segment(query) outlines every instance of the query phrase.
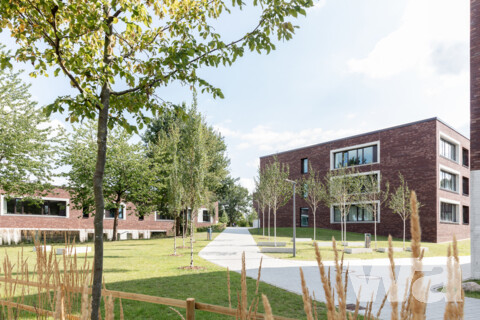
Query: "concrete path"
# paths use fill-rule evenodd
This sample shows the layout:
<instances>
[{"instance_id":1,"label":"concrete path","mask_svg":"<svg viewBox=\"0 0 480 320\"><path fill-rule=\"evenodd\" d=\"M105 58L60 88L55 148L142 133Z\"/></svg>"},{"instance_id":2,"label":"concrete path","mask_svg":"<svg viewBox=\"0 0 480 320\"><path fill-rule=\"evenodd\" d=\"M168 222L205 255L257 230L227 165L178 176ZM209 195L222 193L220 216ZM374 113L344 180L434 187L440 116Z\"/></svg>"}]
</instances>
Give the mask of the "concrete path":
<instances>
[{"instance_id":1,"label":"concrete path","mask_svg":"<svg viewBox=\"0 0 480 320\"><path fill-rule=\"evenodd\" d=\"M295 293L301 294L299 267L303 269L310 292L314 291L318 301L326 301L317 264L313 261L302 261L279 259L273 258L260 253L253 238L246 228L228 228L200 252L201 257L216 264L237 272L241 272L241 256L244 251L246 255L247 276L257 279L260 258L263 258L261 277L262 281ZM344 266L349 266L349 277L347 303L355 303L361 286L360 304L364 307L374 293L374 303L373 308L376 312L379 308L386 291L390 286L389 270L390 266L388 259L363 260L351 260L345 261ZM446 258L442 257L423 258L425 278L425 283L431 280L431 287L439 287L446 279ZM427 319L442 319L445 308L445 301L444 294L432 290L429 294L429 302L427 308ZM398 293L399 297L403 297L406 279L410 273L411 260L407 258L395 259L399 286ZM480 314L480 300L476 299L466 298L465 305L465 319L478 319ZM464 278L468 278L470 273L470 257L460 257ZM388 300L381 313L380 318L389 320L391 310ZM333 262L325 262L326 267L331 266L331 280L334 284L335 274ZM274 313L276 306L272 306Z\"/></svg>"}]
</instances>

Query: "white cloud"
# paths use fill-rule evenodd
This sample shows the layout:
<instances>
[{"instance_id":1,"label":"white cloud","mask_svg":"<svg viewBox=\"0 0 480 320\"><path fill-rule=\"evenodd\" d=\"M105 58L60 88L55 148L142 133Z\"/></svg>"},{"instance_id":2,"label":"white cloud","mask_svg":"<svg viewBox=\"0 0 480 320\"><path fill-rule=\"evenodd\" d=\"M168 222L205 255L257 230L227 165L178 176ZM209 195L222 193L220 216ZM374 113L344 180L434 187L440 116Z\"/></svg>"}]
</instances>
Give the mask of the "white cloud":
<instances>
[{"instance_id":1,"label":"white cloud","mask_svg":"<svg viewBox=\"0 0 480 320\"><path fill-rule=\"evenodd\" d=\"M239 182L240 184L241 185L249 190L250 194L251 192L252 194L255 189L255 184L253 179L247 178L240 178Z\"/></svg>"},{"instance_id":2,"label":"white cloud","mask_svg":"<svg viewBox=\"0 0 480 320\"><path fill-rule=\"evenodd\" d=\"M363 58L352 59L347 63L351 72L364 74L372 78L387 78L413 68L428 76L433 71L439 67L435 65L435 55L443 51L452 52L451 48L461 48L463 44L467 44L469 39L469 2L465 0L409 0L400 27L379 41L367 56ZM464 59L469 50L463 54L452 55L450 59L459 60ZM450 60L448 64L459 66L457 61Z\"/></svg>"}]
</instances>

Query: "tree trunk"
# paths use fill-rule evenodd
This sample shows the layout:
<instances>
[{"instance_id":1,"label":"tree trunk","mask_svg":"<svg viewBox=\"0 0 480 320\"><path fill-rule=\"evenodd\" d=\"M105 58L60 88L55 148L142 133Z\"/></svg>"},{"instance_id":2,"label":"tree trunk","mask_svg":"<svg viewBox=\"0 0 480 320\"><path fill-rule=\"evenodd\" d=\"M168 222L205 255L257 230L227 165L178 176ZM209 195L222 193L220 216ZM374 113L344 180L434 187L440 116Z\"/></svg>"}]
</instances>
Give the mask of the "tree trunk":
<instances>
[{"instance_id":1,"label":"tree trunk","mask_svg":"<svg viewBox=\"0 0 480 320\"><path fill-rule=\"evenodd\" d=\"M315 208L313 212L314 224L314 241L316 241L316 210Z\"/></svg>"},{"instance_id":2,"label":"tree trunk","mask_svg":"<svg viewBox=\"0 0 480 320\"><path fill-rule=\"evenodd\" d=\"M265 211L263 208L262 213L262 219L263 219L262 223L263 233L263 238L265 235L265 224L264 226L265 222L265 218L264 215Z\"/></svg>"},{"instance_id":3,"label":"tree trunk","mask_svg":"<svg viewBox=\"0 0 480 320\"><path fill-rule=\"evenodd\" d=\"M112 241L114 241L118 240L117 237L118 218L119 214L119 210L118 206L115 210L114 221L113 230L113 234Z\"/></svg>"},{"instance_id":4,"label":"tree trunk","mask_svg":"<svg viewBox=\"0 0 480 320\"><path fill-rule=\"evenodd\" d=\"M375 250L377 250L377 214L375 214L374 217L375 221L374 222L374 230L375 246Z\"/></svg>"},{"instance_id":5,"label":"tree trunk","mask_svg":"<svg viewBox=\"0 0 480 320\"><path fill-rule=\"evenodd\" d=\"M275 248L277 246L276 239L276 213L274 210L274 244Z\"/></svg>"},{"instance_id":6,"label":"tree trunk","mask_svg":"<svg viewBox=\"0 0 480 320\"><path fill-rule=\"evenodd\" d=\"M183 248L185 248L185 226L187 222L186 223L185 216L185 210L183 214L182 230L182 234Z\"/></svg>"},{"instance_id":7,"label":"tree trunk","mask_svg":"<svg viewBox=\"0 0 480 320\"><path fill-rule=\"evenodd\" d=\"M103 261L103 216L104 208L103 185L104 170L106 159L108 123L108 116L110 100L110 91L106 83L102 88L101 97L102 108L99 113L97 139L98 146L95 172L93 180L93 186L94 192L96 213L94 219L94 229L95 233L94 248L94 267L92 291L92 305L91 320L98 320L101 296L102 285Z\"/></svg>"},{"instance_id":8,"label":"tree trunk","mask_svg":"<svg viewBox=\"0 0 480 320\"><path fill-rule=\"evenodd\" d=\"M406 250L405 243L405 234L406 230L405 232L406 228L406 219L403 219L403 248L404 252Z\"/></svg>"},{"instance_id":9,"label":"tree trunk","mask_svg":"<svg viewBox=\"0 0 480 320\"><path fill-rule=\"evenodd\" d=\"M193 233L194 235L193 228L193 214L191 216L190 223L190 260L190 266L192 269L194 265L193 256ZM192 214L193 212L193 210L192 209Z\"/></svg>"},{"instance_id":10,"label":"tree trunk","mask_svg":"<svg viewBox=\"0 0 480 320\"><path fill-rule=\"evenodd\" d=\"M270 210L271 210L269 207L268 214L268 240L270 240Z\"/></svg>"},{"instance_id":11,"label":"tree trunk","mask_svg":"<svg viewBox=\"0 0 480 320\"><path fill-rule=\"evenodd\" d=\"M177 229L177 221L176 216L175 214L174 230L174 255L177 255L176 250L176 245Z\"/></svg>"}]
</instances>

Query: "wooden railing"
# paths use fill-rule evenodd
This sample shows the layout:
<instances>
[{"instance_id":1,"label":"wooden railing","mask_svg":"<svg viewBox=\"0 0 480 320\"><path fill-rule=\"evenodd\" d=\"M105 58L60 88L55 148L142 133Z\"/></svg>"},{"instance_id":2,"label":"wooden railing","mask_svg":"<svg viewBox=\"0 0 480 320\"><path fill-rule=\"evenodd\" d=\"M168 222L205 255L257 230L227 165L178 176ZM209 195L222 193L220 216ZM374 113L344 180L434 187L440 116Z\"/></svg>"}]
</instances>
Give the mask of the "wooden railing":
<instances>
[{"instance_id":1,"label":"wooden railing","mask_svg":"<svg viewBox=\"0 0 480 320\"><path fill-rule=\"evenodd\" d=\"M125 300L137 301L186 309L186 320L195 320L195 310L235 317L237 316L237 309L197 302L194 298L190 298L183 300L139 294L103 289L102 295ZM10 301L0 300L0 305L19 309L25 311L48 316L54 316L54 312L52 311ZM58 287L51 285L45 285L37 282L4 278L0 276L0 282L8 283L33 287L41 289L52 290L57 290ZM65 287L61 289L75 293L82 293L84 288L78 287ZM65 315L65 319L74 320L79 320L80 316L70 315ZM253 319L265 319L265 315L260 313L256 313ZM292 320L294 319L274 315L274 319L283 320ZM87 291L90 295L92 291L90 287Z\"/></svg>"}]
</instances>

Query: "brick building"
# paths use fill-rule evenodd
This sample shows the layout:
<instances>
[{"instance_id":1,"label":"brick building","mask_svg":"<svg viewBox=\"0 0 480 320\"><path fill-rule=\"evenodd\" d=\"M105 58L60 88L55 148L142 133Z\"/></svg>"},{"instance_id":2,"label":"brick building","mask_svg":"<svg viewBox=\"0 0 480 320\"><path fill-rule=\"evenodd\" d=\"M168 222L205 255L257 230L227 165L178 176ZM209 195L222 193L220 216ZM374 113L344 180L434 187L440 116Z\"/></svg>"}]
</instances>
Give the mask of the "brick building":
<instances>
[{"instance_id":1,"label":"brick building","mask_svg":"<svg viewBox=\"0 0 480 320\"><path fill-rule=\"evenodd\" d=\"M56 188L43 198L43 206L32 205L17 198L8 198L4 195L0 195L0 243L18 243L25 235L25 231L66 231L76 236L77 241L85 241L93 238L94 231L93 224L94 216L84 215L82 210L76 210L70 202L69 193L64 189ZM129 204L123 204L119 216L117 229L118 239L122 240L129 239L147 239L156 234L173 234L174 220L156 213L143 217L137 217ZM218 203L213 214L206 208L199 209L195 219L195 226L206 226L218 222ZM111 239L113 235L113 212L106 211L104 218L104 233L106 238Z\"/></svg>"},{"instance_id":2,"label":"brick building","mask_svg":"<svg viewBox=\"0 0 480 320\"><path fill-rule=\"evenodd\" d=\"M399 185L398 172L403 175L411 190L416 190L419 202L423 205L420 209L420 216L422 231L422 240L429 242L441 242L451 240L454 233L458 239L470 238L469 219L469 180L470 176L469 161L470 140L437 118L424 120L350 137L261 157L259 166L263 167L276 156L281 163L288 163L290 170L290 179L299 180L308 170L309 165L322 174L342 166L354 167L361 174L373 174L381 177L382 189L387 180L393 190ZM403 225L401 218L390 210L385 204L378 209L377 230L378 235L391 235L395 237L402 237ZM352 205L351 216L347 222L347 231L373 233L374 223L373 216ZM333 208L322 206L316 213L317 227L333 229L340 229L340 218ZM313 227L313 217L308 205L298 194L296 200L296 227ZM277 226L291 227L292 223L292 200L277 211ZM409 237L409 226L407 221L407 237Z\"/></svg>"}]
</instances>

